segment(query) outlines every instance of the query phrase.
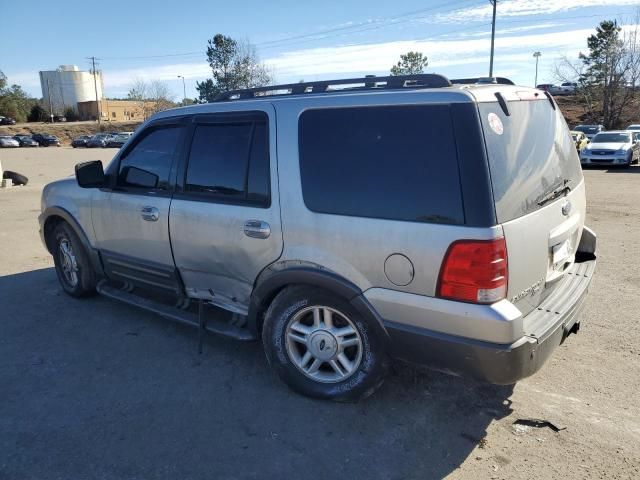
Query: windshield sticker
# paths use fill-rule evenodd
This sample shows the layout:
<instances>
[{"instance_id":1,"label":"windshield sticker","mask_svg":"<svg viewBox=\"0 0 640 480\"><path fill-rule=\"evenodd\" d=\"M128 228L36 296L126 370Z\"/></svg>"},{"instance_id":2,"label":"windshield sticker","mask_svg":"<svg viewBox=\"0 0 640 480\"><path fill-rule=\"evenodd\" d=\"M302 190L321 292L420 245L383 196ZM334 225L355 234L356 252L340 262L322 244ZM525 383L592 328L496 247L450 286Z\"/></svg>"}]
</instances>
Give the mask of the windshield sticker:
<instances>
[{"instance_id":1,"label":"windshield sticker","mask_svg":"<svg viewBox=\"0 0 640 480\"><path fill-rule=\"evenodd\" d=\"M500 119L496 114L492 112L493 113L489 113L487 118L490 127L493 131L495 133L498 135L502 135L504 130L502 121Z\"/></svg>"}]
</instances>

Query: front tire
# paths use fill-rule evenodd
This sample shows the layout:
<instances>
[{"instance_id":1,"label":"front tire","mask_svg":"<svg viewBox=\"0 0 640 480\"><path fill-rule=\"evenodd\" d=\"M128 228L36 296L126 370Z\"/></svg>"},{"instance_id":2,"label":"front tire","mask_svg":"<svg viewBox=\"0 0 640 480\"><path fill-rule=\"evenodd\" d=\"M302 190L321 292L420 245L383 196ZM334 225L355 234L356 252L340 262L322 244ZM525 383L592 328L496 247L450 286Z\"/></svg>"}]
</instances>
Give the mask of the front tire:
<instances>
[{"instance_id":1,"label":"front tire","mask_svg":"<svg viewBox=\"0 0 640 480\"><path fill-rule=\"evenodd\" d=\"M279 376L292 390L310 397L343 401L355 401L368 397L382 384L388 368L388 360L383 341L374 329L347 300L321 289L309 286L295 286L286 288L275 297L265 316L262 338L267 359Z\"/></svg>"},{"instance_id":2,"label":"front tire","mask_svg":"<svg viewBox=\"0 0 640 480\"><path fill-rule=\"evenodd\" d=\"M95 293L95 274L90 263L87 253L84 249L80 240L76 234L68 224L61 223L55 227L52 234L54 242L53 253L55 268L59 281L64 291L68 294L74 297L83 297L91 295Z\"/></svg>"}]
</instances>

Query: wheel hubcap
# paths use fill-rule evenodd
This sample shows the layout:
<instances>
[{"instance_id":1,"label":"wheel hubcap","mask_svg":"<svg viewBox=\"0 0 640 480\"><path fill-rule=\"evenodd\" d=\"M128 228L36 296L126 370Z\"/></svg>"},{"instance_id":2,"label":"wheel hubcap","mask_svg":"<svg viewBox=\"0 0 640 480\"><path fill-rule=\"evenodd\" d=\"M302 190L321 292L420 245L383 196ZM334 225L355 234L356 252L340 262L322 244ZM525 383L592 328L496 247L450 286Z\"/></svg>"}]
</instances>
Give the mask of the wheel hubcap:
<instances>
[{"instance_id":1,"label":"wheel hubcap","mask_svg":"<svg viewBox=\"0 0 640 480\"><path fill-rule=\"evenodd\" d=\"M68 239L64 238L59 242L59 255L60 263L63 275L66 281L71 287L75 287L78 283L78 267L74 251L72 246Z\"/></svg>"},{"instance_id":2,"label":"wheel hubcap","mask_svg":"<svg viewBox=\"0 0 640 480\"><path fill-rule=\"evenodd\" d=\"M348 378L359 368L362 358L362 340L354 324L344 315L335 309L324 306L313 306L300 310L289 322L285 332L287 352L294 365L305 375L313 380L325 383L332 383L342 381Z\"/></svg>"}]
</instances>

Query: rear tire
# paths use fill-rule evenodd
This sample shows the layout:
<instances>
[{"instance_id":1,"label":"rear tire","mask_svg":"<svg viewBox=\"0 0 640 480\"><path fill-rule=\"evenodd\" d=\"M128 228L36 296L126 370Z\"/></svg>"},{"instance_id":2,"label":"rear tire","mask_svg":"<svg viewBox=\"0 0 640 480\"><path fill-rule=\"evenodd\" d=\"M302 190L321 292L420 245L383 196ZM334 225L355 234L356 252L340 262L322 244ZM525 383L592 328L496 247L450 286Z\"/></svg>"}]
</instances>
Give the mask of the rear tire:
<instances>
[{"instance_id":1,"label":"rear tire","mask_svg":"<svg viewBox=\"0 0 640 480\"><path fill-rule=\"evenodd\" d=\"M95 294L95 285L96 287L95 275L87 254L83 247L81 242L77 235L67 223L62 222L55 227L52 234L53 248L53 255L56 272L60 283L64 291L68 294L74 297L83 297Z\"/></svg>"},{"instance_id":2,"label":"rear tire","mask_svg":"<svg viewBox=\"0 0 640 480\"><path fill-rule=\"evenodd\" d=\"M14 186L15 185L20 185L24 186L28 183L28 179L27 177L16 172L5 170L2 175L3 179L11 179Z\"/></svg>"},{"instance_id":3,"label":"rear tire","mask_svg":"<svg viewBox=\"0 0 640 480\"><path fill-rule=\"evenodd\" d=\"M265 353L270 364L280 377L292 390L310 397L340 401L358 401L371 395L382 383L388 369L388 360L383 340L372 327L347 300L319 288L301 285L286 288L276 296L266 313L262 336Z\"/></svg>"}]
</instances>

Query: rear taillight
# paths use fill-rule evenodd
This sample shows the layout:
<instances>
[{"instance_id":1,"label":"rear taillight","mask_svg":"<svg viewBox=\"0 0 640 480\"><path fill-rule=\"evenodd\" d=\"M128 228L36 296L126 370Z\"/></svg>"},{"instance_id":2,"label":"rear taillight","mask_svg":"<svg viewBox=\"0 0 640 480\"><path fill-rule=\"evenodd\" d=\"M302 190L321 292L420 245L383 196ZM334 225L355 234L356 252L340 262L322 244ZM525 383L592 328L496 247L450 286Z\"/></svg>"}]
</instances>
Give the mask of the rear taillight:
<instances>
[{"instance_id":1,"label":"rear taillight","mask_svg":"<svg viewBox=\"0 0 640 480\"><path fill-rule=\"evenodd\" d=\"M465 240L457 241L451 244L445 256L441 269L438 282L437 295L442 298L475 303L493 303L506 297L508 270L506 245L504 237L492 240Z\"/></svg>"}]
</instances>

